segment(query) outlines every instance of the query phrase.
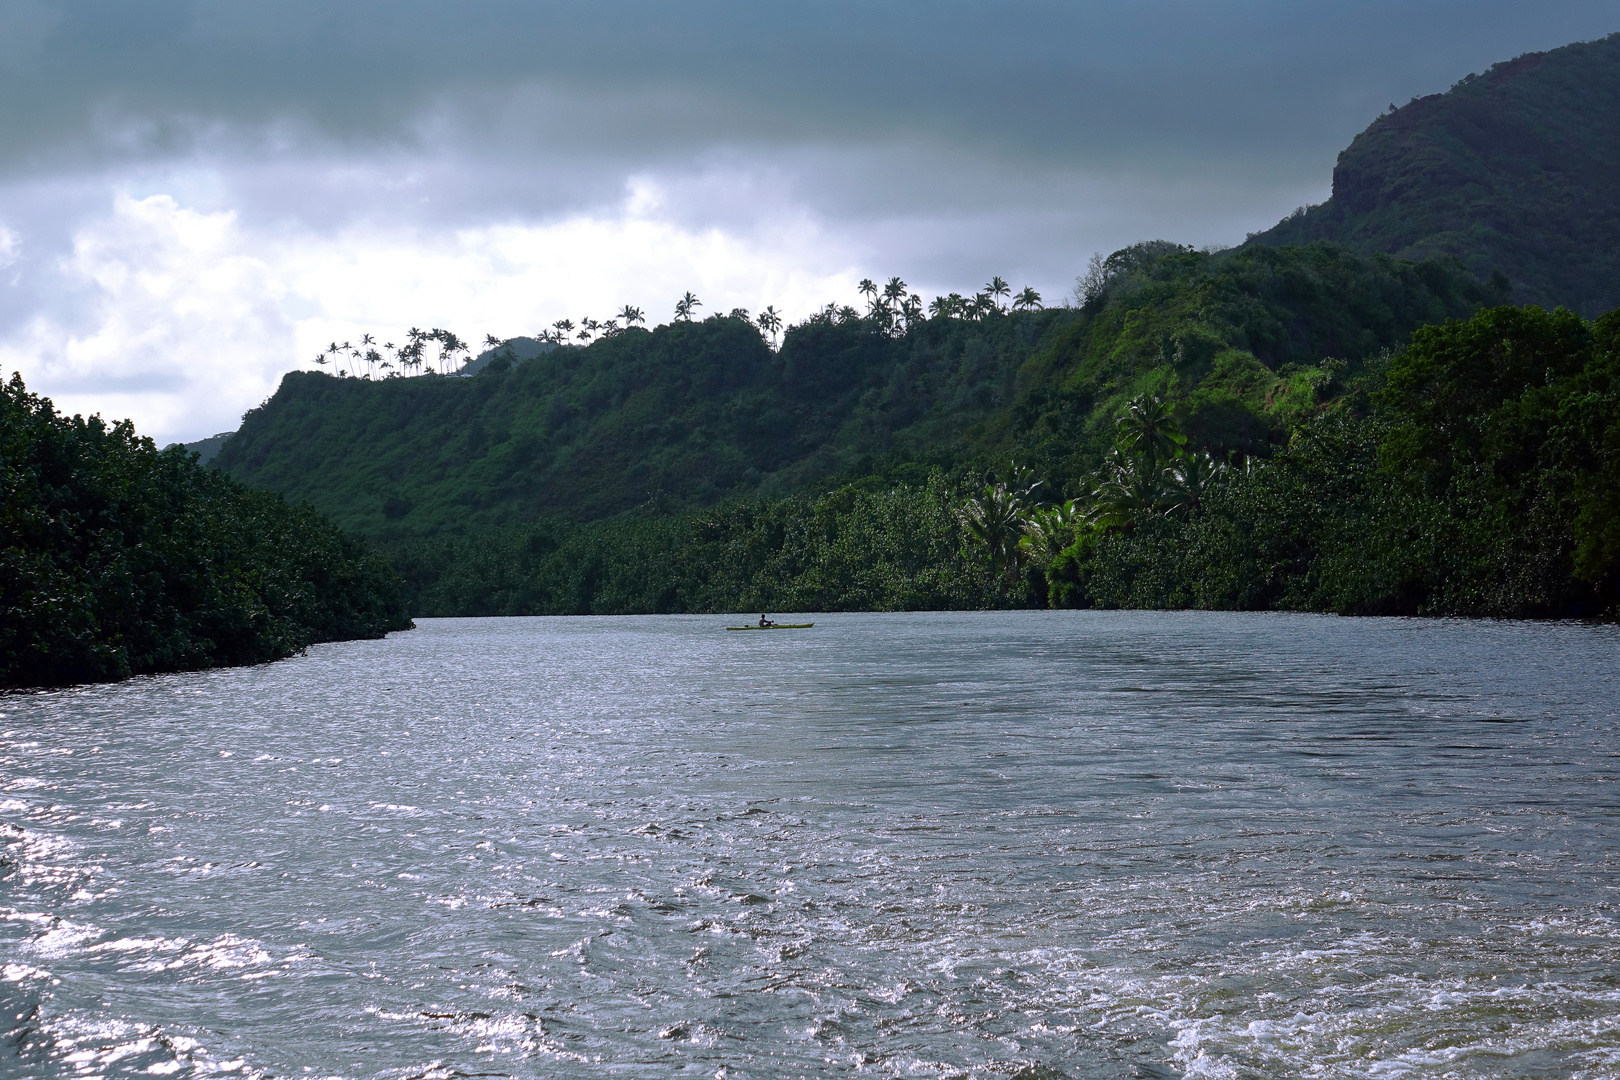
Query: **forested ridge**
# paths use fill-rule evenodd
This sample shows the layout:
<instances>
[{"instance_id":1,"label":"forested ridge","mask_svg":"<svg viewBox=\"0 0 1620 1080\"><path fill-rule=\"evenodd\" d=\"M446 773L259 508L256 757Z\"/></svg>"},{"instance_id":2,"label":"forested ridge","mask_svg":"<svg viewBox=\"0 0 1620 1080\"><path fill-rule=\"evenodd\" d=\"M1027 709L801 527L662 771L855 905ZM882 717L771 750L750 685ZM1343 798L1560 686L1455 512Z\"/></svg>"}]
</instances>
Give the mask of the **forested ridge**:
<instances>
[{"instance_id":1,"label":"forested ridge","mask_svg":"<svg viewBox=\"0 0 1620 1080\"><path fill-rule=\"evenodd\" d=\"M373 637L411 626L395 571L365 543L342 533L309 507L291 506L278 495L254 490L198 463L196 455L178 447L160 451L126 421L108 424L98 418L64 417L15 376L0 387L0 687L41 686L120 679L142 674L262 662L286 657L316 642Z\"/></svg>"},{"instance_id":2,"label":"forested ridge","mask_svg":"<svg viewBox=\"0 0 1620 1080\"><path fill-rule=\"evenodd\" d=\"M1089 474L1113 438L1113 420L1122 402L1146 392L1172 400L1190 434L1213 453L1265 453L1318 405L1325 386L1359 373L1369 359L1404 342L1412 330L1503 299L1454 266L1357 255L1331 245L1205 253L1158 242L1124 249L1093 270L1082 305L1031 311L982 306L973 317L944 314L902 322L847 308L828 310L789 330L776 350L756 324L732 315L622 331L586 346L557 347L529 361L463 378L339 379L320 372L294 372L223 447L213 464L246 483L309 502L346 528L390 542L556 518L589 522L641 507L664 513L688 513L730 499L814 494L847 481L923 484L933 468L961 476L1015 458L1060 488Z\"/></svg>"},{"instance_id":3,"label":"forested ridge","mask_svg":"<svg viewBox=\"0 0 1620 1080\"><path fill-rule=\"evenodd\" d=\"M1331 199L1320 205L1303 208L1273 228L1250 239L1251 244L1293 245L1323 240L1406 258L1455 257L1482 281L1500 273L1510 283L1515 302L1567 306L1591 318L1620 304L1620 33L1600 40L1522 56L1463 79L1448 91L1417 98L1379 117L1342 152L1334 169Z\"/></svg>"},{"instance_id":4,"label":"forested ridge","mask_svg":"<svg viewBox=\"0 0 1620 1080\"><path fill-rule=\"evenodd\" d=\"M1338 613L1613 618L1620 603L1620 312L1589 324L1571 312L1501 306L1417 332L1408 346L1316 389L1327 401L1294 421L1286 441L1269 456L1214 457L1189 438L1164 399L1144 394L1127 403L1112 427L1113 445L1096 470L1064 492L1020 466L980 479L952 478L936 469L922 485L849 484L817 496L732 501L693 515L662 515L648 509L589 524L557 520L397 542L391 550L422 615L924 609L1038 606L1313 610Z\"/></svg>"},{"instance_id":5,"label":"forested ridge","mask_svg":"<svg viewBox=\"0 0 1620 1080\"><path fill-rule=\"evenodd\" d=\"M219 462L248 478L286 477L300 497L327 498L388 551L423 615L1079 606L1186 607L1542 617L1613 614L1615 593L1617 416L1614 315L1590 324L1569 311L1504 305L1502 292L1443 261L1407 262L1324 244L1205 253L1157 242L1128 248L1094 264L1073 307L895 321L834 308L788 330L778 350L747 320L729 315L628 332L466 378L365 380L298 374L227 443Z\"/></svg>"}]
</instances>

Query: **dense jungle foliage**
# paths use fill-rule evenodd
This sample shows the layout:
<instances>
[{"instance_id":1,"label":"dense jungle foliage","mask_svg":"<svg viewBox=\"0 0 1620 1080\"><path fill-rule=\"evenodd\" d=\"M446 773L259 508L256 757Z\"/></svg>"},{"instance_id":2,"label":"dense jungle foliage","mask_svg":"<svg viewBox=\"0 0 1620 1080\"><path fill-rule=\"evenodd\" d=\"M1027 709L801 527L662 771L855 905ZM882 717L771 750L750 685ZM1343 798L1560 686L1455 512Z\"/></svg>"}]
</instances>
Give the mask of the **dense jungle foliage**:
<instances>
[{"instance_id":1,"label":"dense jungle foliage","mask_svg":"<svg viewBox=\"0 0 1620 1080\"><path fill-rule=\"evenodd\" d=\"M365 544L347 537L309 508L290 506L278 495L250 490L178 448L160 451L127 423L59 416L50 401L29 393L15 374L0 394L0 687L41 686L122 679L139 674L261 662L286 657L315 642L371 637L411 626L394 571Z\"/></svg>"},{"instance_id":2,"label":"dense jungle foliage","mask_svg":"<svg viewBox=\"0 0 1620 1080\"><path fill-rule=\"evenodd\" d=\"M1417 99L1375 120L1338 158L1330 201L1299 211L1250 243L1291 245L1331 239L1363 252L1380 252L1407 258L1454 256L1483 281L1497 272L1510 278L1516 302L1568 306L1590 317L1620 304L1620 36L1523 56L1462 80L1448 92Z\"/></svg>"},{"instance_id":3,"label":"dense jungle foliage","mask_svg":"<svg viewBox=\"0 0 1620 1080\"><path fill-rule=\"evenodd\" d=\"M559 521L399 543L393 551L420 614L480 614L847 610L1051 606L1317 610L1343 613L1614 617L1620 597L1620 311L1589 324L1568 311L1498 307L1417 331L1406 349L1379 356L1356 376L1332 367L1310 385L1315 407L1296 415L1287 442L1268 458L1211 453L1212 443L1188 433L1198 405L1142 394L1122 407L1100 467L1062 492L1020 467L986 481L934 471L922 485L886 487L873 478L812 498L734 501L695 515L661 515L650 509L589 525Z\"/></svg>"},{"instance_id":4,"label":"dense jungle foliage","mask_svg":"<svg viewBox=\"0 0 1620 1080\"><path fill-rule=\"evenodd\" d=\"M1567 310L1502 307L1415 333L1411 345L1332 408L1298 426L1285 450L1246 469L1208 476L1199 504L1189 508L1169 497L1075 531L1073 542L1046 564L1052 604L1140 607L1277 608L1373 614L1453 614L1522 617L1615 615L1620 597L1620 311L1588 324Z\"/></svg>"},{"instance_id":5,"label":"dense jungle foliage","mask_svg":"<svg viewBox=\"0 0 1620 1080\"><path fill-rule=\"evenodd\" d=\"M418 615L610 614L683 612L973 609L1025 603L982 572L964 549L957 494L937 472L922 485L874 491L851 486L817 497L738 501L695 514L662 515L646 510L586 525L558 519L473 533L403 541L390 549Z\"/></svg>"},{"instance_id":6,"label":"dense jungle foliage","mask_svg":"<svg viewBox=\"0 0 1620 1080\"><path fill-rule=\"evenodd\" d=\"M921 486L935 468L950 473L1016 457L1060 488L1088 475L1112 441L1114 417L1124 402L1147 392L1173 402L1189 433L1213 452L1266 453L1316 407L1324 380L1353 377L1415 329L1504 299L1453 265L1356 255L1328 244L1209 253L1154 242L1123 250L1092 268L1081 307L1014 311L991 303L903 321L834 307L790 329L774 351L759 327L736 315L622 330L585 347L559 346L522 363L488 366L472 377L341 378L295 371L222 447L213 464L246 483L311 503L342 527L394 543L556 518L587 522L632 510L685 514L732 499L810 495L856 479Z\"/></svg>"}]
</instances>

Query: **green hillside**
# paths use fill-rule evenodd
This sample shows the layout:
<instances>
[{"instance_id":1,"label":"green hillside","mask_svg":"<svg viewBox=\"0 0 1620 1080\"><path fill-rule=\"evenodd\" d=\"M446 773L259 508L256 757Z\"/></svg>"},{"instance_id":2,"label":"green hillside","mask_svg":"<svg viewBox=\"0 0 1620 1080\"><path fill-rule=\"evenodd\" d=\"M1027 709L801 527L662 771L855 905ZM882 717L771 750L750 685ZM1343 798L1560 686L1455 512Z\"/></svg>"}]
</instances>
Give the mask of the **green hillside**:
<instances>
[{"instance_id":1,"label":"green hillside","mask_svg":"<svg viewBox=\"0 0 1620 1080\"><path fill-rule=\"evenodd\" d=\"M1329 244L1207 253L1155 242L1116 252L1091 280L1083 307L921 319L906 328L833 308L789 330L774 352L753 324L732 316L625 331L583 347L560 347L507 369L463 377L425 376L374 381L295 371L226 443L213 464L244 482L310 503L345 528L384 539L466 532L553 517L588 522L641 506L664 512L702 508L729 498L784 496L869 477L868 486L924 482L932 469L963 470L1016 461L1035 467L1055 492L1092 471L1112 440L1119 406L1141 392L1165 395L1196 445L1216 453L1268 453L1294 423L1353 390L1368 361L1404 343L1413 330L1504 299L1453 263L1360 255Z\"/></svg>"},{"instance_id":2,"label":"green hillside","mask_svg":"<svg viewBox=\"0 0 1620 1080\"><path fill-rule=\"evenodd\" d=\"M670 612L879 610L1051 606L1310 610L1367 614L1613 618L1620 610L1620 311L1588 323L1566 309L1501 306L1414 332L1406 348L1370 364L1323 407L1305 412L1273 455L1228 466L1190 448L1160 400L1143 396L1121 410L1110 455L1090 480L1065 500L1023 468L973 480L932 473L924 485L852 483L816 496L736 501L684 515L633 513L586 524L550 519L466 534L422 537L389 545L416 612L442 616Z\"/></svg>"},{"instance_id":3,"label":"green hillside","mask_svg":"<svg viewBox=\"0 0 1620 1080\"><path fill-rule=\"evenodd\" d=\"M1566 305L1590 317L1620 305L1620 33L1601 40L1523 56L1462 80L1448 92L1420 98L1377 119L1339 155L1329 202L1301 210L1268 231L1250 238L1250 245L1294 245L1329 239L1365 253L1386 253L1405 258L1456 257L1482 281L1499 272L1510 279L1514 301L1548 306Z\"/></svg>"},{"instance_id":4,"label":"green hillside","mask_svg":"<svg viewBox=\"0 0 1620 1080\"><path fill-rule=\"evenodd\" d=\"M15 376L0 385L0 661L0 688L120 680L134 675L266 662L291 655L314 643L382 636L411 626L395 573L368 545L344 534L306 507L291 506L275 495L246 489L178 447L160 451L126 421L106 425L100 418L64 417Z\"/></svg>"}]
</instances>

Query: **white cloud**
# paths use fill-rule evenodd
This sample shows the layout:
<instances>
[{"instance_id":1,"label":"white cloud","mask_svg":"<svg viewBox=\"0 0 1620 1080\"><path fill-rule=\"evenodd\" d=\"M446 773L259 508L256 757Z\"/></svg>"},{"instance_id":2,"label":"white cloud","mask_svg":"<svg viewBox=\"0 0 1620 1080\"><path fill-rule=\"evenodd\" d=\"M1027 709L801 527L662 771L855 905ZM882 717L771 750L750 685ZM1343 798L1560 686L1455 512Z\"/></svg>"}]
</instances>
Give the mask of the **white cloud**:
<instances>
[{"instance_id":1,"label":"white cloud","mask_svg":"<svg viewBox=\"0 0 1620 1080\"><path fill-rule=\"evenodd\" d=\"M136 419L138 430L161 439L201 424L228 424L271 383L277 353L286 354L295 328L282 309L285 293L267 262L250 250L231 212L200 213L161 195L138 200L120 194L108 214L77 231L70 252L53 269L67 284L80 290L88 300L71 323L61 314L37 313L0 344L0 364L21 370L33 390L49 394L63 411Z\"/></svg>"},{"instance_id":2,"label":"white cloud","mask_svg":"<svg viewBox=\"0 0 1620 1080\"><path fill-rule=\"evenodd\" d=\"M286 370L305 365L331 340L356 340L365 332L396 341L407 326L444 326L471 340L535 332L558 318L605 317L627 303L643 307L652 322L668 320L676 297L691 289L711 312L773 304L793 317L806 314L830 298L853 298L857 274L847 253L803 214L780 215L770 226L748 234L669 221L659 211L665 201L655 180L633 182L620 210L545 223L517 222L456 229L358 222L323 232L297 225L246 225L230 210L194 210L168 194L116 195L108 209L73 232L71 253L32 272L56 274L83 302L52 312L35 313L0 341L0 365L20 370L33 390L51 396L62 411L134 419L139 431L165 443L234 428L241 413L270 395ZM0 262L20 244L14 234L0 233Z\"/></svg>"}]
</instances>

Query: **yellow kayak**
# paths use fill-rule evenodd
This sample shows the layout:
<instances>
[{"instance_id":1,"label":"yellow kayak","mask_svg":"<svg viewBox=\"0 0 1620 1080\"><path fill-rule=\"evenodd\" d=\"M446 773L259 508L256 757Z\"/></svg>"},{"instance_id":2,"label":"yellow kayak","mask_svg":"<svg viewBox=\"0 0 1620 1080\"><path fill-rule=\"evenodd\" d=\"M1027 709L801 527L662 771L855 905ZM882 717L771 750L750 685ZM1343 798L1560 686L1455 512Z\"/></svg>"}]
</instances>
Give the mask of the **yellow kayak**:
<instances>
[{"instance_id":1,"label":"yellow kayak","mask_svg":"<svg viewBox=\"0 0 1620 1080\"><path fill-rule=\"evenodd\" d=\"M804 629L813 627L815 623L793 624L776 623L766 626L750 625L725 627L729 630L761 630L784 629Z\"/></svg>"}]
</instances>

